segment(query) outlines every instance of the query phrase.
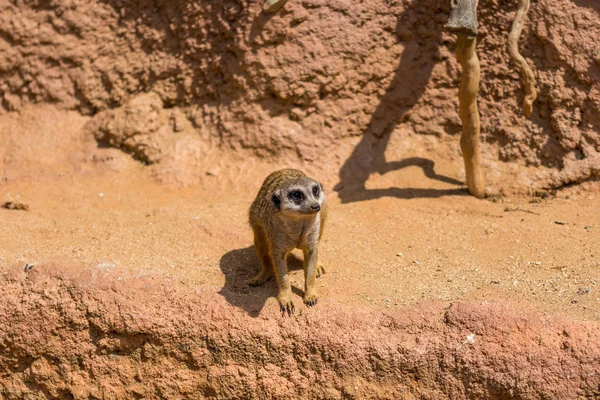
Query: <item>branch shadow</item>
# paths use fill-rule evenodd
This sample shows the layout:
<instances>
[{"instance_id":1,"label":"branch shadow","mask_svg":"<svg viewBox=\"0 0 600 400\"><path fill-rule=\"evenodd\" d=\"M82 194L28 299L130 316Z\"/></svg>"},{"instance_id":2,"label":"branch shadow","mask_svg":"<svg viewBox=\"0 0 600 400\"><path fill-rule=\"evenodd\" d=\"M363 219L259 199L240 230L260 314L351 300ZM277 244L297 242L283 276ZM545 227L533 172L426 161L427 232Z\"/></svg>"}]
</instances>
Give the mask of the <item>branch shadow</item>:
<instances>
[{"instance_id":1,"label":"branch shadow","mask_svg":"<svg viewBox=\"0 0 600 400\"><path fill-rule=\"evenodd\" d=\"M277 286L273 277L263 285L258 287L250 287L247 283L248 280L259 272L261 268L260 262L253 245L248 247L232 250L227 252L221 257L219 266L225 278L225 283L218 293L224 297L228 303L243 310L252 317L258 317L268 298L277 296ZM289 254L287 259L288 271L303 270L303 261L294 254ZM295 295L303 296L303 291L293 286L292 290Z\"/></svg>"},{"instance_id":2,"label":"branch shadow","mask_svg":"<svg viewBox=\"0 0 600 400\"><path fill-rule=\"evenodd\" d=\"M439 197L448 195L467 194L466 189L428 189L394 188L378 190L367 190L365 185L371 173L383 174L410 166L420 166L428 178L459 186L464 186L463 182L435 173L433 161L421 158L410 158L396 162L386 162L384 154L393 130L398 123L408 119L411 111L424 93L431 76L437 58L430 55L439 53L439 47L442 40L442 25L431 20L431 9L446 12L436 0L413 0L398 18L396 32L404 48L399 65L389 86L373 114L361 139L339 171L340 182L334 188L343 203L389 196L404 198L427 197Z\"/></svg>"},{"instance_id":3,"label":"branch shadow","mask_svg":"<svg viewBox=\"0 0 600 400\"><path fill-rule=\"evenodd\" d=\"M432 160L418 157L414 157L398 161L386 163L376 168L372 169L369 173L375 172L381 174L413 166L420 167L427 178L462 187L449 189L417 188L400 188L370 189L351 187L349 189L337 187L343 203L371 200L383 197L393 197L405 199L422 198L437 198L445 196L469 196L468 190L461 181L442 175L436 173L434 168L435 164Z\"/></svg>"}]
</instances>

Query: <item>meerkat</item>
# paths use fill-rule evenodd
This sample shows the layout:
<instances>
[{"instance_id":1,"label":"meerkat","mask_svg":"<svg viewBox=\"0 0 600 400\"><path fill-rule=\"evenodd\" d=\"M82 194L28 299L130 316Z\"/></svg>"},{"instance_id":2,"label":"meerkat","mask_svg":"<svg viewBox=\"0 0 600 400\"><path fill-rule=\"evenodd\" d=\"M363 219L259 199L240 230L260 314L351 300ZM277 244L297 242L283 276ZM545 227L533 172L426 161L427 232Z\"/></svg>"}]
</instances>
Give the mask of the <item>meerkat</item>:
<instances>
[{"instance_id":1,"label":"meerkat","mask_svg":"<svg viewBox=\"0 0 600 400\"><path fill-rule=\"evenodd\" d=\"M316 277L325 272L323 266L318 263L318 244L322 235L327 213L327 205L322 185L299 170L291 169L282 169L272 173L266 178L249 210L249 222L253 230L255 247L262 266L261 271L247 283L252 286L262 285L274 275L279 289L278 298L282 312L286 312L290 315L296 310L291 298L291 288L286 261L287 255L295 248L302 249L304 257L305 291L303 301L308 306L314 306L318 299L315 282Z\"/></svg>"}]
</instances>

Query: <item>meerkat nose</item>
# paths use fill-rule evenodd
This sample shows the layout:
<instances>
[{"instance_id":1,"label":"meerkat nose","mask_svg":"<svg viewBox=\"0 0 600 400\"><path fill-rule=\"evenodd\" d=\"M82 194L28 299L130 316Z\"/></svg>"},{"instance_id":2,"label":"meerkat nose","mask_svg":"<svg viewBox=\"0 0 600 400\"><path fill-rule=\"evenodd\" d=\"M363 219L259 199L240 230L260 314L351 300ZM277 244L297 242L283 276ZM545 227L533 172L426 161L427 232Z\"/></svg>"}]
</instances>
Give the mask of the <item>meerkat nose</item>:
<instances>
[{"instance_id":1,"label":"meerkat nose","mask_svg":"<svg viewBox=\"0 0 600 400\"><path fill-rule=\"evenodd\" d=\"M316 204L317 205L313 205L312 204L311 209L316 212L320 211L320 207L321 209L320 205Z\"/></svg>"}]
</instances>

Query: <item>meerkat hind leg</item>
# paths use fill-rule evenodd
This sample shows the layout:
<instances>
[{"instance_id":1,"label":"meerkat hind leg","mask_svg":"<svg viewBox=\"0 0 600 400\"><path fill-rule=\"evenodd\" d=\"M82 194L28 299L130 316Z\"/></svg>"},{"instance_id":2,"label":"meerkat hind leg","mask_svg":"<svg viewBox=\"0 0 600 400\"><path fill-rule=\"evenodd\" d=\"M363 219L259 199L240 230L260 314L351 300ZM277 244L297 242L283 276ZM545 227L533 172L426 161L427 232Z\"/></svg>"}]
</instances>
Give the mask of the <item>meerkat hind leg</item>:
<instances>
[{"instance_id":1,"label":"meerkat hind leg","mask_svg":"<svg viewBox=\"0 0 600 400\"><path fill-rule=\"evenodd\" d=\"M258 286L262 285L273 276L273 267L271 258L267 248L265 239L261 232L260 232L258 228L254 230L255 236L255 246L261 265L261 271L257 275L247 281L250 286Z\"/></svg>"},{"instance_id":2,"label":"meerkat hind leg","mask_svg":"<svg viewBox=\"0 0 600 400\"><path fill-rule=\"evenodd\" d=\"M252 278L248 280L248 285L253 286L260 286L262 285L270 279L273 275L273 273L271 268L267 268L266 269L264 265L263 266L260 272Z\"/></svg>"}]
</instances>

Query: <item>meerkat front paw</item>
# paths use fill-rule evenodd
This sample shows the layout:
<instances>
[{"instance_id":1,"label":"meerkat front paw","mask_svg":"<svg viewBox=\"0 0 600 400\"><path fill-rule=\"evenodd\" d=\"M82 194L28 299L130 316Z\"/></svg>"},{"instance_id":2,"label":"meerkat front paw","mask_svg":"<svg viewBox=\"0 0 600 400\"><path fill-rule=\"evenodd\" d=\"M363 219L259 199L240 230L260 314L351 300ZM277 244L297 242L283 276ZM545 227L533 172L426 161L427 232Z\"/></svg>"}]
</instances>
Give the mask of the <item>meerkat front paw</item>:
<instances>
[{"instance_id":1,"label":"meerkat front paw","mask_svg":"<svg viewBox=\"0 0 600 400\"><path fill-rule=\"evenodd\" d=\"M303 298L305 304L310 307L314 306L317 304L318 298L317 294L315 292L311 292L309 293L305 293L304 298L304 300Z\"/></svg>"},{"instance_id":2,"label":"meerkat front paw","mask_svg":"<svg viewBox=\"0 0 600 400\"><path fill-rule=\"evenodd\" d=\"M291 299L286 297L282 297L284 298L278 298L278 300L280 304L280 309L283 314L287 313L289 317L290 316L295 313L295 306Z\"/></svg>"},{"instance_id":3,"label":"meerkat front paw","mask_svg":"<svg viewBox=\"0 0 600 400\"><path fill-rule=\"evenodd\" d=\"M317 278L326 273L326 272L323 265L321 264L320 263L317 267L316 272L316 276Z\"/></svg>"}]
</instances>

